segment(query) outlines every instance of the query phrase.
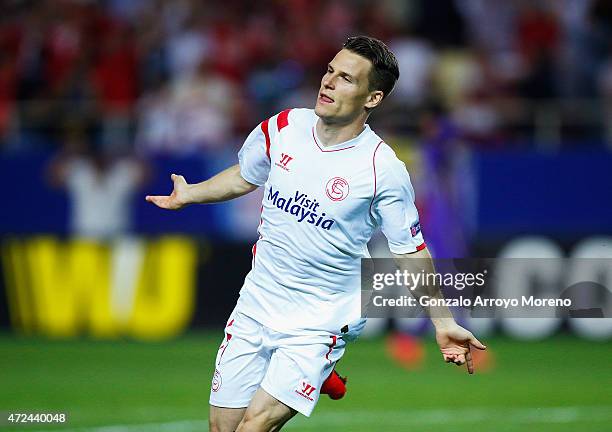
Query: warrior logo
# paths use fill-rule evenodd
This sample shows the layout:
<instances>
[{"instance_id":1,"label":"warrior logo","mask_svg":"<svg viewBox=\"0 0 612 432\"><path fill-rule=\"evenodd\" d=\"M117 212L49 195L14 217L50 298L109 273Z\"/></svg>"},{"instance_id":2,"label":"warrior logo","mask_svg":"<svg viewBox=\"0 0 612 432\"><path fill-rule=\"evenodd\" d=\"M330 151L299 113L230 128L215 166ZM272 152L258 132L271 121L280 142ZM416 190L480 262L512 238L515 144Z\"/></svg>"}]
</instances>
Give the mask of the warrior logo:
<instances>
[{"instance_id":1,"label":"warrior logo","mask_svg":"<svg viewBox=\"0 0 612 432\"><path fill-rule=\"evenodd\" d=\"M289 169L287 166L292 159L293 161L293 157L288 154L284 153L281 153L281 158L275 165L285 170L285 171L289 171Z\"/></svg>"}]
</instances>

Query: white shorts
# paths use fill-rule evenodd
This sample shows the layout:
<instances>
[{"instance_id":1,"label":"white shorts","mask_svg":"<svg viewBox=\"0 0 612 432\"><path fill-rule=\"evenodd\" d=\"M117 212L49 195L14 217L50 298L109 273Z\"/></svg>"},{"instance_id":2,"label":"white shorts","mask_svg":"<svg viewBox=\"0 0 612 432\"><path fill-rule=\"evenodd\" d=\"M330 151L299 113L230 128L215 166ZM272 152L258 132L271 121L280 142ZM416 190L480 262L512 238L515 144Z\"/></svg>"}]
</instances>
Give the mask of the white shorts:
<instances>
[{"instance_id":1,"label":"white shorts","mask_svg":"<svg viewBox=\"0 0 612 432\"><path fill-rule=\"evenodd\" d=\"M310 416L320 396L320 389L324 381L331 373L336 363L344 353L345 343L339 336L327 334L289 335L280 333L265 326L234 309L230 316L225 331L225 337L217 354L210 396L210 404L217 407L236 408L247 407L255 392L260 387L273 397L306 416Z\"/></svg>"}]
</instances>

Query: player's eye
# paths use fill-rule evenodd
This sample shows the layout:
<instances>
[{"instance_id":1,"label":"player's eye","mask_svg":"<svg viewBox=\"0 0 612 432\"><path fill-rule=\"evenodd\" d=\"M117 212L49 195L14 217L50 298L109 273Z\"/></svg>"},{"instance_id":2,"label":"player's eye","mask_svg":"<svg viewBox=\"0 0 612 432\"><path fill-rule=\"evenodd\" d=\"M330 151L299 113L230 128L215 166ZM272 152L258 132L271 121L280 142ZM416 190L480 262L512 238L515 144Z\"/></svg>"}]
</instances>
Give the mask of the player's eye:
<instances>
[{"instance_id":1,"label":"player's eye","mask_svg":"<svg viewBox=\"0 0 612 432\"><path fill-rule=\"evenodd\" d=\"M350 83L352 82L350 78L347 76L343 76L343 77L345 81Z\"/></svg>"}]
</instances>

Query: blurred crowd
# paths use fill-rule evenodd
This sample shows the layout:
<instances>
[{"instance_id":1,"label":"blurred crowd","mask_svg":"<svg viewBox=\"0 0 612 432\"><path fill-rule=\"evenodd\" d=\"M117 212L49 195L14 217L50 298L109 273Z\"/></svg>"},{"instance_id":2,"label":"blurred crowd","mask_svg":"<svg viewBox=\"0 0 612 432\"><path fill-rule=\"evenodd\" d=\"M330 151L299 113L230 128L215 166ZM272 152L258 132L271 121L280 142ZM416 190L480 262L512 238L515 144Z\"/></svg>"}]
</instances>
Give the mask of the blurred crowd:
<instances>
[{"instance_id":1,"label":"blurred crowd","mask_svg":"<svg viewBox=\"0 0 612 432\"><path fill-rule=\"evenodd\" d=\"M366 34L385 40L398 56L402 76L388 103L372 117L382 132L419 135L431 128L431 117L451 122L456 134L473 145L497 148L519 140L610 140L612 133L612 4L609 0L390 0L373 1L269 0L256 1L152 0L3 0L0 22L0 147L8 152L61 147L68 137L86 134L99 148L112 153L138 152L147 155L234 150L246 134L263 118L287 107L312 106L326 64L349 35Z\"/></svg>"}]
</instances>

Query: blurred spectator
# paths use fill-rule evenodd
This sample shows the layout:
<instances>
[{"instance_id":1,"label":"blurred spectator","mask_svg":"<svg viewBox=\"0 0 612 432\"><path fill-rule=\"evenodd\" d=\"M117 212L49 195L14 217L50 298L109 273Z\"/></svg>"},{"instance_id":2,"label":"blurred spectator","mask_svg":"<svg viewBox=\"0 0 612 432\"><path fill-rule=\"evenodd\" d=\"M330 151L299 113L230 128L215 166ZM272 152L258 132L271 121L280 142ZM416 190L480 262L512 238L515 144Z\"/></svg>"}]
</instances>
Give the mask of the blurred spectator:
<instances>
[{"instance_id":1,"label":"blurred spectator","mask_svg":"<svg viewBox=\"0 0 612 432\"><path fill-rule=\"evenodd\" d=\"M436 61L436 54L429 43L423 39L415 37L407 31L391 40L389 46L396 56L402 76L408 78L399 80L392 94L393 98L404 102L411 105L419 105L426 101L429 95L431 72Z\"/></svg>"},{"instance_id":2,"label":"blurred spectator","mask_svg":"<svg viewBox=\"0 0 612 432\"><path fill-rule=\"evenodd\" d=\"M136 140L138 149L146 153L188 153L197 150L211 150L232 143L235 113L238 109L238 90L234 83L213 71L207 63L203 63L195 76L189 79L184 78L144 96L139 107L139 120Z\"/></svg>"},{"instance_id":3,"label":"blurred spectator","mask_svg":"<svg viewBox=\"0 0 612 432\"><path fill-rule=\"evenodd\" d=\"M467 32L473 46L486 51L492 54L509 52L514 49L514 39L516 19L516 2L505 0L456 0L455 2L459 13L463 16L468 28Z\"/></svg>"},{"instance_id":4,"label":"blurred spectator","mask_svg":"<svg viewBox=\"0 0 612 432\"><path fill-rule=\"evenodd\" d=\"M474 223L473 219L474 194L472 188L474 174L470 168L468 157L461 138L461 130L436 106L422 115L420 119L423 153L423 170L426 174L425 179L418 185L421 192L423 226L435 227L444 226L444 230L431 229L427 231L429 244L435 258L464 257L468 255L468 243L467 234Z\"/></svg>"},{"instance_id":5,"label":"blurred spectator","mask_svg":"<svg viewBox=\"0 0 612 432\"><path fill-rule=\"evenodd\" d=\"M132 196L144 182L146 177L146 169L144 163L128 158L113 157L100 149L92 146L87 142L85 136L77 130L68 135L64 151L50 165L49 172L52 185L66 188L70 199L70 233L79 237L97 239L113 239L129 233L131 226Z\"/></svg>"},{"instance_id":6,"label":"blurred spectator","mask_svg":"<svg viewBox=\"0 0 612 432\"><path fill-rule=\"evenodd\" d=\"M242 0L203 2L199 0L149 0L121 1L43 0L36 2L9 2L0 25L0 136L7 149L25 151L57 146L65 123L77 118L101 123L101 144L130 151L136 131L138 147L150 152L187 152L230 145L249 131L256 122L287 106L312 104L307 87L318 81L327 62L347 36L365 32L389 42L398 57L401 73L390 107L371 117L383 120L385 130L416 133L416 120L432 100L441 100L459 122L483 136L503 129L508 146L511 138L537 131L539 118L577 119L564 107L573 105L573 98L596 108L603 97L599 80L610 57L611 8L608 0L447 0L432 2L427 0L366 2L306 0L249 2ZM585 116L577 138L593 137L595 119ZM560 122L557 133L561 139L567 130ZM499 108L499 98L507 99L504 110ZM571 96L567 103L556 99Z\"/></svg>"},{"instance_id":7,"label":"blurred spectator","mask_svg":"<svg viewBox=\"0 0 612 432\"><path fill-rule=\"evenodd\" d=\"M589 43L587 42L589 30L588 15L594 0L577 1L573 0L560 0L551 2L560 24L560 54L557 72L560 84L560 90L565 97L585 96L591 84L587 82L589 58Z\"/></svg>"},{"instance_id":8,"label":"blurred spectator","mask_svg":"<svg viewBox=\"0 0 612 432\"><path fill-rule=\"evenodd\" d=\"M433 84L437 91L437 96L441 101L445 107L454 108L463 101L465 95L474 89L487 85L484 80L483 72L478 60L474 54L466 51L453 50L451 51L446 51L439 56L432 73Z\"/></svg>"},{"instance_id":9,"label":"blurred spectator","mask_svg":"<svg viewBox=\"0 0 612 432\"><path fill-rule=\"evenodd\" d=\"M557 96L557 76L555 72L555 66L559 53L559 28L556 18L551 11L537 4L526 3L518 19L517 36L517 45L523 61L525 75L521 87L523 95L529 98L552 98Z\"/></svg>"},{"instance_id":10,"label":"blurred spectator","mask_svg":"<svg viewBox=\"0 0 612 432\"><path fill-rule=\"evenodd\" d=\"M209 41L194 16L186 17L186 23L179 29L168 37L166 44L166 50L168 57L168 61L170 76L171 80L178 81L184 79L192 79L197 73L199 67L211 49Z\"/></svg>"},{"instance_id":11,"label":"blurred spectator","mask_svg":"<svg viewBox=\"0 0 612 432\"><path fill-rule=\"evenodd\" d=\"M498 142L498 135L501 127L499 115L493 102L492 96L483 89L475 88L465 94L463 101L455 107L452 113L452 120L461 130L465 139L467 139L473 146L478 145L485 146L490 148Z\"/></svg>"},{"instance_id":12,"label":"blurred spectator","mask_svg":"<svg viewBox=\"0 0 612 432\"><path fill-rule=\"evenodd\" d=\"M113 26L102 41L102 45L97 60L93 66L93 85L96 92L102 119L102 145L110 151L125 151L132 140L130 130L132 110L138 92L137 75L137 64L136 53L130 29L122 26ZM121 146L124 148L111 148L116 146Z\"/></svg>"},{"instance_id":13,"label":"blurred spectator","mask_svg":"<svg viewBox=\"0 0 612 432\"><path fill-rule=\"evenodd\" d=\"M11 119L13 115L15 96L15 90L17 78L15 66L15 62L10 58L10 54L5 51L0 53L0 144L4 143L7 138Z\"/></svg>"}]
</instances>

